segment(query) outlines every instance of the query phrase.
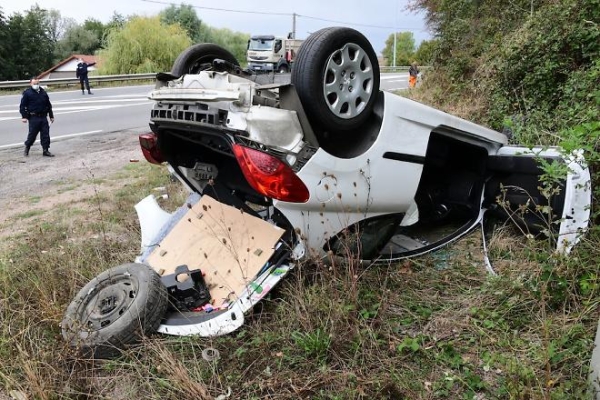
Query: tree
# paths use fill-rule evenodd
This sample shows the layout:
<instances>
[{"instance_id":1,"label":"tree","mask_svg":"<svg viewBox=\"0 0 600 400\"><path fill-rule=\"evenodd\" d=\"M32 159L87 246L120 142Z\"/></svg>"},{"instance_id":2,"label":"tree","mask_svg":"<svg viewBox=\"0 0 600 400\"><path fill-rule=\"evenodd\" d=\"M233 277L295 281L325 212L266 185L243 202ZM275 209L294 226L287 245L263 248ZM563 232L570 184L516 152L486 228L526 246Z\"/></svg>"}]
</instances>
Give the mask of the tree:
<instances>
[{"instance_id":1,"label":"tree","mask_svg":"<svg viewBox=\"0 0 600 400\"><path fill-rule=\"evenodd\" d=\"M57 59L61 60L66 58L73 54L94 54L100 47L101 41L96 32L84 28L86 27L79 25L75 25L68 30L62 39L58 42L56 52Z\"/></svg>"},{"instance_id":2,"label":"tree","mask_svg":"<svg viewBox=\"0 0 600 400\"><path fill-rule=\"evenodd\" d=\"M425 12L429 27L439 39L435 61L451 66L451 79L471 79L472 75L478 68L477 59L488 52L490 48L505 35L518 27L531 16L531 0L512 0L508 6L505 1L495 0L485 1L479 0L467 1L445 0L411 0L411 9ZM544 0L535 2L539 4L545 2L552 3Z\"/></svg>"},{"instance_id":3,"label":"tree","mask_svg":"<svg viewBox=\"0 0 600 400\"><path fill-rule=\"evenodd\" d=\"M171 25L162 24L159 17L133 17L120 29L112 29L108 34L105 48L99 52L103 62L100 68L100 74L122 74L170 71L173 63L179 53L191 45L191 41L179 24Z\"/></svg>"},{"instance_id":4,"label":"tree","mask_svg":"<svg viewBox=\"0 0 600 400\"><path fill-rule=\"evenodd\" d=\"M246 60L247 43L250 38L250 35L243 33L235 32L225 28L217 29L212 28L210 34L212 37L210 42L217 44L230 51L236 58L240 64L244 64Z\"/></svg>"},{"instance_id":5,"label":"tree","mask_svg":"<svg viewBox=\"0 0 600 400\"><path fill-rule=\"evenodd\" d=\"M570 131L578 125L600 120L600 49L600 10L598 0L515 0L508 3L500 0L478 1L434 0L412 0L414 8L426 12L437 41L435 53L435 72L430 83L445 87L443 91L434 92L431 98L437 107L453 112L468 112L461 115L499 130L510 124L515 141L528 145L544 143L552 146L564 137L561 132ZM589 143L597 143L597 137L589 137Z\"/></svg>"},{"instance_id":6,"label":"tree","mask_svg":"<svg viewBox=\"0 0 600 400\"><path fill-rule=\"evenodd\" d=\"M101 21L91 18L87 18L83 23L83 27L86 31L93 32L96 38L98 38L99 44L98 48L93 50L98 50L104 42L106 33L108 29L108 25L104 25Z\"/></svg>"},{"instance_id":7,"label":"tree","mask_svg":"<svg viewBox=\"0 0 600 400\"><path fill-rule=\"evenodd\" d=\"M414 55L414 59L420 65L431 65L433 62L438 44L438 41L434 39L435 40L426 40L421 42L417 50Z\"/></svg>"},{"instance_id":8,"label":"tree","mask_svg":"<svg viewBox=\"0 0 600 400\"><path fill-rule=\"evenodd\" d=\"M68 28L74 24L75 24L75 20L68 18L62 18L59 10L51 9L47 11L45 24L46 23L51 40L56 43L60 40L65 33Z\"/></svg>"},{"instance_id":9,"label":"tree","mask_svg":"<svg viewBox=\"0 0 600 400\"><path fill-rule=\"evenodd\" d=\"M415 44L412 32L398 32L396 35L396 56L395 65L409 65L412 61L415 50ZM394 65L394 34L392 33L386 41L386 45L381 54L388 60L388 65Z\"/></svg>"},{"instance_id":10,"label":"tree","mask_svg":"<svg viewBox=\"0 0 600 400\"><path fill-rule=\"evenodd\" d=\"M121 14L115 11L112 16L111 20L106 26L106 27L105 31L109 31L115 29L122 29L125 25L127 22L127 18L126 18Z\"/></svg>"},{"instance_id":11,"label":"tree","mask_svg":"<svg viewBox=\"0 0 600 400\"><path fill-rule=\"evenodd\" d=\"M200 42L199 37L201 25L201 21L198 17L194 8L190 5L182 4L179 6L172 5L160 13L161 22L167 25L178 24L186 31L190 39L194 42Z\"/></svg>"},{"instance_id":12,"label":"tree","mask_svg":"<svg viewBox=\"0 0 600 400\"><path fill-rule=\"evenodd\" d=\"M33 76L36 76L48 69L53 65L53 56L55 45L47 25L47 11L41 9L36 5L26 12L25 16L18 13L12 15L9 19L7 26L7 50L11 60L9 62L10 68L7 72L7 79L12 80L28 79Z\"/></svg>"},{"instance_id":13,"label":"tree","mask_svg":"<svg viewBox=\"0 0 600 400\"><path fill-rule=\"evenodd\" d=\"M166 24L179 24L188 34L193 43L214 43L219 45L230 51L234 55L238 61L243 63L246 59L246 51L249 35L239 32L235 32L225 28L221 29L215 29L205 24L199 19L195 10L192 6L183 4L179 6L172 5L168 8L160 13L161 21Z\"/></svg>"},{"instance_id":14,"label":"tree","mask_svg":"<svg viewBox=\"0 0 600 400\"><path fill-rule=\"evenodd\" d=\"M6 21L4 15L2 8L0 6L0 81L4 80L8 80L9 72L11 69L11 62L9 53L8 48L8 26Z\"/></svg>"}]
</instances>

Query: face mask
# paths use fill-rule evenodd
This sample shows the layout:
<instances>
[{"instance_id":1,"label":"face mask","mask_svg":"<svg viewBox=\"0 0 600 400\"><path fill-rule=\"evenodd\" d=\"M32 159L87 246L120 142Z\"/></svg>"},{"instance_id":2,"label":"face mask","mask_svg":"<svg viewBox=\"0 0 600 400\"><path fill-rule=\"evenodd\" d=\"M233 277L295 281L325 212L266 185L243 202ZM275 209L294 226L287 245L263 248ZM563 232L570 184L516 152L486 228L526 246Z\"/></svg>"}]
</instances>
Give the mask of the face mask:
<instances>
[{"instance_id":1,"label":"face mask","mask_svg":"<svg viewBox=\"0 0 600 400\"><path fill-rule=\"evenodd\" d=\"M39 89L39 85L31 85L32 89L37 91Z\"/></svg>"}]
</instances>

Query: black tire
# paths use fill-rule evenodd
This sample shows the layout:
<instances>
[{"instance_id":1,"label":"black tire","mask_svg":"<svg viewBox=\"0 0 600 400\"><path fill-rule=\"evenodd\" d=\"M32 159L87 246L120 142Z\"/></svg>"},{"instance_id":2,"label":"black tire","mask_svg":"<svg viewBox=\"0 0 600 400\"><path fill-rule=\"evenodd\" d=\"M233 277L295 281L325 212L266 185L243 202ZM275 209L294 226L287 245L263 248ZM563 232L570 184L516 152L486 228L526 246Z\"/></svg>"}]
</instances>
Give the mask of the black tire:
<instances>
[{"instance_id":1,"label":"black tire","mask_svg":"<svg viewBox=\"0 0 600 400\"><path fill-rule=\"evenodd\" d=\"M289 71L289 69L287 65L286 64L282 64L284 65L279 66L278 71L278 73L288 73Z\"/></svg>"},{"instance_id":2,"label":"black tire","mask_svg":"<svg viewBox=\"0 0 600 400\"><path fill-rule=\"evenodd\" d=\"M211 67L212 63L215 59L222 59L237 66L240 66L234 55L225 49L215 44L202 43L191 46L179 54L173 65L171 72L172 75L179 77L185 74L196 74Z\"/></svg>"},{"instance_id":3,"label":"black tire","mask_svg":"<svg viewBox=\"0 0 600 400\"><path fill-rule=\"evenodd\" d=\"M310 120L317 128L334 133L341 133L357 129L369 119L379 92L380 80L379 66L376 55L369 41L359 32L351 28L333 27L319 30L311 35L301 46L292 73L292 83L295 87L304 108Z\"/></svg>"},{"instance_id":4,"label":"black tire","mask_svg":"<svg viewBox=\"0 0 600 400\"><path fill-rule=\"evenodd\" d=\"M167 309L168 295L166 287L162 284L160 276L147 265L131 263L115 267L103 272L83 287L68 307L61 325L63 338L73 347L79 350L81 356L95 358L111 358L119 355L123 349L138 342L143 337L156 331Z\"/></svg>"}]
</instances>

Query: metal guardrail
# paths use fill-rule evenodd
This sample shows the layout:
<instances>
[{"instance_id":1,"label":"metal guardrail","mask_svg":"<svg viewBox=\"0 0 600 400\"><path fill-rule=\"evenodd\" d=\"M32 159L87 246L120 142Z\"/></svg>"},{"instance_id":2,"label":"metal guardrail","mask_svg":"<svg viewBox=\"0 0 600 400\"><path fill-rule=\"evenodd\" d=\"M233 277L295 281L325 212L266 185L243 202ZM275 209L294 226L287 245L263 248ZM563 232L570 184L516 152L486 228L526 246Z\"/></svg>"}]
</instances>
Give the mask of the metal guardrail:
<instances>
[{"instance_id":1,"label":"metal guardrail","mask_svg":"<svg viewBox=\"0 0 600 400\"><path fill-rule=\"evenodd\" d=\"M138 80L150 80L155 78L156 73L147 73L143 74L137 74L117 75L89 76L90 83L107 82ZM56 78L54 79L50 79L39 81L44 86L77 84L79 84L79 78ZM19 88L27 88L30 84L30 80L21 80L19 81L0 81L0 89Z\"/></svg>"},{"instance_id":2,"label":"metal guardrail","mask_svg":"<svg viewBox=\"0 0 600 400\"><path fill-rule=\"evenodd\" d=\"M380 72L408 72L410 66L398 66L394 67L390 66L380 66Z\"/></svg>"},{"instance_id":3,"label":"metal guardrail","mask_svg":"<svg viewBox=\"0 0 600 400\"><path fill-rule=\"evenodd\" d=\"M408 72L410 66L398 66L394 67L388 66L380 66L380 72L384 73L389 72ZM433 67L427 65L425 66L420 66L418 67L421 72L428 70L429 70Z\"/></svg>"},{"instance_id":4,"label":"metal guardrail","mask_svg":"<svg viewBox=\"0 0 600 400\"><path fill-rule=\"evenodd\" d=\"M127 81L132 80L151 80L155 78L156 73L145 73L141 74L106 75L95 75L89 76L90 83L107 82ZM42 80L41 83L44 86L79 84L79 78L56 78L54 79L50 79ZM29 80L22 80L18 81L0 81L0 89L21 88L25 88L29 86L30 82ZM388 66L381 66L379 70L383 73L390 72L407 72L410 66L398 66L394 67ZM426 69L428 67L421 67L422 69Z\"/></svg>"}]
</instances>

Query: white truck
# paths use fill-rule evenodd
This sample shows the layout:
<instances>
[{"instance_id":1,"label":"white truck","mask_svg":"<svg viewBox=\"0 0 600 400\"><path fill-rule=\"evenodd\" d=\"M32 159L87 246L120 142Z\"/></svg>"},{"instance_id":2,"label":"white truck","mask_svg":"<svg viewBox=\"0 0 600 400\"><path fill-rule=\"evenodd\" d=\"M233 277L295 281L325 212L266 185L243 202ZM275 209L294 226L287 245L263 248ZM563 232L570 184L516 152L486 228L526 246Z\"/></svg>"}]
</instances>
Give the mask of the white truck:
<instances>
[{"instance_id":1,"label":"white truck","mask_svg":"<svg viewBox=\"0 0 600 400\"><path fill-rule=\"evenodd\" d=\"M283 73L290 72L299 48L303 40L278 37L271 35L257 35L251 37L248 43L247 54L248 68L257 72L276 72Z\"/></svg>"}]
</instances>

